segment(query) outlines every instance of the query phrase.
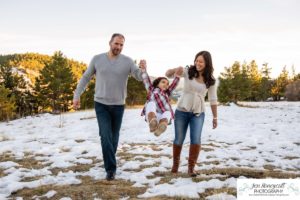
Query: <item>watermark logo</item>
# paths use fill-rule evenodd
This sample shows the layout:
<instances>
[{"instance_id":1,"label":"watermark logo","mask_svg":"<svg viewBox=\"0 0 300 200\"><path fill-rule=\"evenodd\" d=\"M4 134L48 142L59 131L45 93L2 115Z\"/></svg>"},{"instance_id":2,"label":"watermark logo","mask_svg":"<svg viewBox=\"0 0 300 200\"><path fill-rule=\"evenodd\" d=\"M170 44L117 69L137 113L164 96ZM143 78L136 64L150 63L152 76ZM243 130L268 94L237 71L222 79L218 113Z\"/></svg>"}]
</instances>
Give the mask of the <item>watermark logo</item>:
<instances>
[{"instance_id":1,"label":"watermark logo","mask_svg":"<svg viewBox=\"0 0 300 200\"><path fill-rule=\"evenodd\" d=\"M300 179L237 179L237 199L240 200L276 200L300 200Z\"/></svg>"}]
</instances>

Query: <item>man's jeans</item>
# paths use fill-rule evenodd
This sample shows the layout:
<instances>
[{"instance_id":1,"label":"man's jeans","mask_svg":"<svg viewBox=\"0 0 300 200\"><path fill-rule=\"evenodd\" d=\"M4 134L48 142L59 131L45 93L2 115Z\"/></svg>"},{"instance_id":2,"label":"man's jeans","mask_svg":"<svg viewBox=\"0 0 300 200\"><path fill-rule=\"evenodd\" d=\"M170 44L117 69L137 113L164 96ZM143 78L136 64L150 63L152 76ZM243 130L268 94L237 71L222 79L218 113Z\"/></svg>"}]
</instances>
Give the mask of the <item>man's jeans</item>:
<instances>
[{"instance_id":1,"label":"man's jeans","mask_svg":"<svg viewBox=\"0 0 300 200\"><path fill-rule=\"evenodd\" d=\"M117 150L119 138L119 133L121 126L124 110L124 105L107 105L96 102L95 103L95 108L99 129L99 133L101 140L102 151L104 163L104 165L106 172L116 172L116 157L115 155Z\"/></svg>"},{"instance_id":2,"label":"man's jeans","mask_svg":"<svg viewBox=\"0 0 300 200\"><path fill-rule=\"evenodd\" d=\"M175 126L175 137L174 144L181 145L182 145L185 139L188 126L189 124L190 128L190 140L191 144L201 144L201 135L204 121L205 117L205 113L203 112L198 116L191 112L185 112L177 110L175 112L175 118L174 122Z\"/></svg>"}]
</instances>

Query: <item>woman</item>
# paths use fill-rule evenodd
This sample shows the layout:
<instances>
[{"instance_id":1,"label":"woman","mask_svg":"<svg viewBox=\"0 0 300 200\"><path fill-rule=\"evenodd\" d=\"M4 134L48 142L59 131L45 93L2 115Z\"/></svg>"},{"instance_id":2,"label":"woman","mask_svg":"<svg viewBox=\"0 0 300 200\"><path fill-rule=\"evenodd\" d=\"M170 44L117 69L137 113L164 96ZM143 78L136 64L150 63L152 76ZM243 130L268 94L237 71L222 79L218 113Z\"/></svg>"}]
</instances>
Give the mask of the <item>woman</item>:
<instances>
[{"instance_id":1,"label":"woman","mask_svg":"<svg viewBox=\"0 0 300 200\"><path fill-rule=\"evenodd\" d=\"M188 126L190 127L190 145L188 163L188 174L193 177L197 176L197 173L193 170L197 161L201 147L201 134L205 116L205 97L208 92L208 99L210 103L213 116L213 129L217 127L217 104L216 81L213 75L213 67L211 55L208 51L202 51L195 55L194 64L193 65L184 69L181 67L171 69L166 72L166 76L170 78L174 75L176 70L183 69L184 84L183 93L179 100L175 114L175 139L173 145L173 160L172 173L177 173L179 167L180 155L185 138Z\"/></svg>"}]
</instances>

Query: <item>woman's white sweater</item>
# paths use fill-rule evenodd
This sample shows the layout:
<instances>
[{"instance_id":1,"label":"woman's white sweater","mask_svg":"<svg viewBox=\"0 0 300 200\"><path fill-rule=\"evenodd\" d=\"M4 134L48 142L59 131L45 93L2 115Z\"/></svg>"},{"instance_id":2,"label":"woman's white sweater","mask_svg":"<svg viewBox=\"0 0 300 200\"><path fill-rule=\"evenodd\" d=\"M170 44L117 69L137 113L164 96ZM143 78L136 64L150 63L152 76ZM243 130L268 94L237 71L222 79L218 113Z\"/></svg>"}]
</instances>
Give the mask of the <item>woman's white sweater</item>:
<instances>
[{"instance_id":1,"label":"woman's white sweater","mask_svg":"<svg viewBox=\"0 0 300 200\"><path fill-rule=\"evenodd\" d=\"M183 93L178 102L177 107L178 110L188 112L192 112L196 114L201 114L199 113L205 112L205 97L208 92L208 99L210 103L210 105L217 105L217 90L216 83L208 88L207 89L205 83L200 83L194 79L190 80L188 77L188 68L185 68L184 71L183 75L184 79L184 84Z\"/></svg>"}]
</instances>

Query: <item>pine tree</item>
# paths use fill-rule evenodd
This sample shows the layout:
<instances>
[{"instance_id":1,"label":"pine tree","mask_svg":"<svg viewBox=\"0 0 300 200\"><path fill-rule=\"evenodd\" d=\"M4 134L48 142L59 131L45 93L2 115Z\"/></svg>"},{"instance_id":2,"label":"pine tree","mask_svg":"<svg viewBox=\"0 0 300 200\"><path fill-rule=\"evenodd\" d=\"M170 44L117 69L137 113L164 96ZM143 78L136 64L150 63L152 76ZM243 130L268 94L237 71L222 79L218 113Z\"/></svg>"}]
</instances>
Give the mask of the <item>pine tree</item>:
<instances>
[{"instance_id":1,"label":"pine tree","mask_svg":"<svg viewBox=\"0 0 300 200\"><path fill-rule=\"evenodd\" d=\"M300 80L300 74L299 72L296 76L295 74L294 81L299 80Z\"/></svg>"},{"instance_id":2,"label":"pine tree","mask_svg":"<svg viewBox=\"0 0 300 200\"><path fill-rule=\"evenodd\" d=\"M261 71L262 78L261 79L258 95L259 96L259 100L266 101L270 96L271 98L271 93L272 81L270 77L271 72L271 68L268 67L268 63L264 63L262 68Z\"/></svg>"},{"instance_id":3,"label":"pine tree","mask_svg":"<svg viewBox=\"0 0 300 200\"><path fill-rule=\"evenodd\" d=\"M5 85L0 84L0 121L4 121L4 120L8 121L13 118L15 114L14 109L15 111L15 100L14 96L11 95L11 91L8 89L3 86Z\"/></svg>"},{"instance_id":4,"label":"pine tree","mask_svg":"<svg viewBox=\"0 0 300 200\"><path fill-rule=\"evenodd\" d=\"M80 105L81 103L80 107L83 109L95 108L94 107L94 102L95 86L95 78L92 78L86 89L82 95L81 94L80 101Z\"/></svg>"},{"instance_id":5,"label":"pine tree","mask_svg":"<svg viewBox=\"0 0 300 200\"><path fill-rule=\"evenodd\" d=\"M285 94L285 98L286 97L288 101L300 101L300 79L295 81L294 81L286 86Z\"/></svg>"},{"instance_id":6,"label":"pine tree","mask_svg":"<svg viewBox=\"0 0 300 200\"><path fill-rule=\"evenodd\" d=\"M18 70L17 69L15 73L13 73L13 67L12 67L6 63L6 64L0 66L0 83L7 89L11 92L10 96L14 96L15 102L16 117L21 117L26 116L26 112L27 114L29 109L28 105L27 97L30 93L30 91L28 87L28 85L23 76L18 74Z\"/></svg>"},{"instance_id":7,"label":"pine tree","mask_svg":"<svg viewBox=\"0 0 300 200\"><path fill-rule=\"evenodd\" d=\"M249 77L248 75L250 82L250 89L251 93L250 98L249 100L253 101L257 101L260 100L259 94L261 81L262 77L258 69L258 67L255 61L253 59L250 63L249 68Z\"/></svg>"},{"instance_id":8,"label":"pine tree","mask_svg":"<svg viewBox=\"0 0 300 200\"><path fill-rule=\"evenodd\" d=\"M236 102L241 101L245 100L250 97L250 84L248 76L248 72L247 67L245 62L242 66L239 62L235 62L230 68L225 67L225 72L222 72L220 77L219 78L218 97L220 102L233 102L238 103Z\"/></svg>"},{"instance_id":9,"label":"pine tree","mask_svg":"<svg viewBox=\"0 0 300 200\"><path fill-rule=\"evenodd\" d=\"M132 77L129 77L127 87L127 92L126 105L142 105L145 103L147 95L147 92L142 82L136 80Z\"/></svg>"},{"instance_id":10,"label":"pine tree","mask_svg":"<svg viewBox=\"0 0 300 200\"><path fill-rule=\"evenodd\" d=\"M274 100L277 101L284 97L285 93L285 89L286 87L289 83L288 71L286 70L286 66L285 66L282 71L278 78L276 79L274 84L271 89L271 93L273 97Z\"/></svg>"},{"instance_id":11,"label":"pine tree","mask_svg":"<svg viewBox=\"0 0 300 200\"><path fill-rule=\"evenodd\" d=\"M59 51L54 53L52 57L52 61L48 64L46 64L44 68L40 71L40 75L38 79L39 86L36 85L36 91L41 91L38 95L38 100L45 100L42 103L41 101L43 109L49 109L55 113L59 113L62 111L68 111L72 103L73 93L75 84L75 80L69 63L66 57L64 57L62 52Z\"/></svg>"},{"instance_id":12,"label":"pine tree","mask_svg":"<svg viewBox=\"0 0 300 200\"><path fill-rule=\"evenodd\" d=\"M11 67L6 63L0 65L0 83L6 88L13 89L15 87L15 83L12 71L12 67Z\"/></svg>"}]
</instances>

